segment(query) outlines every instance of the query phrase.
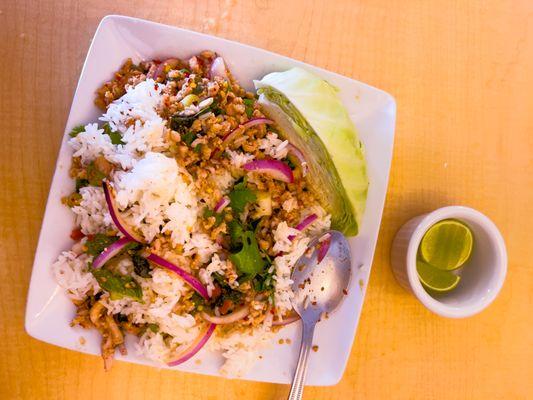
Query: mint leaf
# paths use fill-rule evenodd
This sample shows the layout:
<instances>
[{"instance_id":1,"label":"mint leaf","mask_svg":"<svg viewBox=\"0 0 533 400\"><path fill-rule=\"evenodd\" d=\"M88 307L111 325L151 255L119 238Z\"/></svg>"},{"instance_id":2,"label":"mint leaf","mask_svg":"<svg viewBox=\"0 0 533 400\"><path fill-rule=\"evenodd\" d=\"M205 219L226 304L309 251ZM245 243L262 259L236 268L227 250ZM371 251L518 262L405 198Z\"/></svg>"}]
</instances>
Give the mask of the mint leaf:
<instances>
[{"instance_id":1,"label":"mint leaf","mask_svg":"<svg viewBox=\"0 0 533 400\"><path fill-rule=\"evenodd\" d=\"M90 255L96 256L100 254L103 250L113 243L118 240L118 237L114 237L108 236L104 234L96 234L89 240L84 244L87 248L86 253Z\"/></svg>"},{"instance_id":2,"label":"mint leaf","mask_svg":"<svg viewBox=\"0 0 533 400\"><path fill-rule=\"evenodd\" d=\"M119 300L128 297L140 302L142 299L142 289L136 281L132 277L115 274L104 268L99 268L91 271L101 288L108 292L111 300Z\"/></svg>"}]
</instances>

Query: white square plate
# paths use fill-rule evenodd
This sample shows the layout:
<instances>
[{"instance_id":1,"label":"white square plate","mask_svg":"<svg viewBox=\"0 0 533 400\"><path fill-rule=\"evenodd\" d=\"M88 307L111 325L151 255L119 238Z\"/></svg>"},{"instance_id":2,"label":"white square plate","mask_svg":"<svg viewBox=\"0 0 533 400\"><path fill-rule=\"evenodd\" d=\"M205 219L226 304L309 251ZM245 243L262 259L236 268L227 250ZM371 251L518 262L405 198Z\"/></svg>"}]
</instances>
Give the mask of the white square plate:
<instances>
[{"instance_id":1,"label":"white square plate","mask_svg":"<svg viewBox=\"0 0 533 400\"><path fill-rule=\"evenodd\" d=\"M48 200L35 258L28 299L25 324L27 332L35 338L52 344L90 354L100 354L99 338L96 332L70 327L69 323L75 311L74 307L53 279L50 267L62 250L70 249L72 243L69 236L74 224L73 215L59 200L72 191L73 183L68 174L72 150L66 145L67 133L74 126L95 121L99 113L93 102L95 90L114 73L129 56L136 62L145 59L164 59L170 56L187 57L206 49L213 50L223 56L233 74L245 88L252 90L252 79L259 79L269 72L285 70L295 66L300 66L322 77L340 89L340 94L359 132L366 149L370 185L367 206L359 236L350 239L353 260L353 273L348 295L338 310L327 320L319 323L315 335L315 343L320 349L311 355L307 381L311 385L331 385L339 382L347 363L359 318L378 234L386 192L392 151L396 108L394 99L387 93L351 79L263 50L215 37L138 19L120 16L107 16L100 23L89 50L75 93ZM278 332L278 338L290 338L292 345L279 345L276 338L245 379L289 384L298 354L300 330L300 323L295 323ZM174 369L217 376L223 358L219 355L202 350L196 357ZM135 338L129 338L129 356L116 355L118 359L152 366L151 361L135 356L132 344ZM81 335L87 340L83 346L78 342ZM200 364L195 363L194 359L202 359Z\"/></svg>"}]
</instances>

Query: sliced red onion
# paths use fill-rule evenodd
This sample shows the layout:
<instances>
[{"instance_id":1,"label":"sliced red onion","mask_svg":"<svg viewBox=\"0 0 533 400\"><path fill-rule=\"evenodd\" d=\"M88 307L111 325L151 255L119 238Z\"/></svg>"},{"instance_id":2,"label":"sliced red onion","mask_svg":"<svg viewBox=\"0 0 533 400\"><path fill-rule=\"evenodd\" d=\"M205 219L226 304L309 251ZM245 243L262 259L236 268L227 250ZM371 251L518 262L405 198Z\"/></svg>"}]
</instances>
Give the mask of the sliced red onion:
<instances>
[{"instance_id":1,"label":"sliced red onion","mask_svg":"<svg viewBox=\"0 0 533 400\"><path fill-rule=\"evenodd\" d=\"M150 78L156 81L158 77L162 77L163 76L165 71L164 71L166 66L170 66L170 68L174 68L178 65L179 61L179 60L174 58L170 58L158 64L154 64L150 69L147 74L147 78Z\"/></svg>"},{"instance_id":2,"label":"sliced red onion","mask_svg":"<svg viewBox=\"0 0 533 400\"><path fill-rule=\"evenodd\" d=\"M229 205L231 201L230 200L228 197L222 197L218 202L215 207L214 210L216 213L219 213L223 211L223 209Z\"/></svg>"},{"instance_id":3,"label":"sliced red onion","mask_svg":"<svg viewBox=\"0 0 533 400\"><path fill-rule=\"evenodd\" d=\"M106 201L111 217L117 228L125 237L131 240L143 243L144 239L125 223L120 215L119 211L114 198L111 192L111 189L108 182L105 179L102 184L105 197Z\"/></svg>"},{"instance_id":4,"label":"sliced red onion","mask_svg":"<svg viewBox=\"0 0 533 400\"><path fill-rule=\"evenodd\" d=\"M153 62L148 71L146 75L147 79L156 79L156 73L160 64L158 64L155 62Z\"/></svg>"},{"instance_id":5,"label":"sliced red onion","mask_svg":"<svg viewBox=\"0 0 533 400\"><path fill-rule=\"evenodd\" d=\"M158 64L153 75L153 79L156 80L163 75L165 66L165 64L164 62L160 62L162 63Z\"/></svg>"},{"instance_id":6,"label":"sliced red onion","mask_svg":"<svg viewBox=\"0 0 533 400\"><path fill-rule=\"evenodd\" d=\"M266 174L270 176L275 179L288 183L292 183L294 181L294 177L292 171L288 165L278 160L272 159L263 159L259 160L254 160L242 166L247 171L253 171Z\"/></svg>"},{"instance_id":7,"label":"sliced red onion","mask_svg":"<svg viewBox=\"0 0 533 400\"><path fill-rule=\"evenodd\" d=\"M229 314L219 317L210 315L204 312L203 311L201 315L205 320L214 324L220 325L233 323L238 321L242 319L247 316L250 312L249 308L246 304L233 312Z\"/></svg>"},{"instance_id":8,"label":"sliced red onion","mask_svg":"<svg viewBox=\"0 0 533 400\"><path fill-rule=\"evenodd\" d=\"M310 225L318 219L318 216L314 213L309 215L300 222L295 228L296 229L300 231L302 231L304 230Z\"/></svg>"},{"instance_id":9,"label":"sliced red onion","mask_svg":"<svg viewBox=\"0 0 533 400\"><path fill-rule=\"evenodd\" d=\"M330 246L331 240L330 236L328 238L318 244L317 257L317 263L320 263L324 258L326 256Z\"/></svg>"},{"instance_id":10,"label":"sliced red onion","mask_svg":"<svg viewBox=\"0 0 533 400\"><path fill-rule=\"evenodd\" d=\"M295 313L287 317L282 320L273 320L272 325L273 326L282 326L290 324L300 319L300 316L297 314Z\"/></svg>"},{"instance_id":11,"label":"sliced red onion","mask_svg":"<svg viewBox=\"0 0 533 400\"><path fill-rule=\"evenodd\" d=\"M199 294L205 299L209 299L209 296L207 290L203 284L196 278L181 268L165 259L153 253L152 253L146 258L150 261L162 267L174 272L178 275L185 281Z\"/></svg>"},{"instance_id":12,"label":"sliced red onion","mask_svg":"<svg viewBox=\"0 0 533 400\"><path fill-rule=\"evenodd\" d=\"M302 172L304 176L307 174L308 170L308 165L302 152L295 146L289 143L287 147L290 154L297 158L299 162L302 169Z\"/></svg>"},{"instance_id":13,"label":"sliced red onion","mask_svg":"<svg viewBox=\"0 0 533 400\"><path fill-rule=\"evenodd\" d=\"M102 267L105 263L118 254L129 244L136 242L126 237L123 237L106 248L93 260L93 268L97 269Z\"/></svg>"},{"instance_id":14,"label":"sliced red onion","mask_svg":"<svg viewBox=\"0 0 533 400\"><path fill-rule=\"evenodd\" d=\"M191 344L177 354L173 356L174 360L168 362L167 365L170 366L175 366L180 364L188 360L194 356L207 342L216 328L216 324L209 324L205 330L204 328Z\"/></svg>"},{"instance_id":15,"label":"sliced red onion","mask_svg":"<svg viewBox=\"0 0 533 400\"><path fill-rule=\"evenodd\" d=\"M228 75L227 69L224 61L222 57L218 57L213 60L213 61L210 68L209 74L211 79L213 79L216 77L220 77L227 80L229 78Z\"/></svg>"},{"instance_id":16,"label":"sliced red onion","mask_svg":"<svg viewBox=\"0 0 533 400\"><path fill-rule=\"evenodd\" d=\"M304 219L294 228L300 231L303 231L311 224L319 218L316 214L311 214ZM290 235L289 234L288 239L292 241L295 237L295 235Z\"/></svg>"}]
</instances>

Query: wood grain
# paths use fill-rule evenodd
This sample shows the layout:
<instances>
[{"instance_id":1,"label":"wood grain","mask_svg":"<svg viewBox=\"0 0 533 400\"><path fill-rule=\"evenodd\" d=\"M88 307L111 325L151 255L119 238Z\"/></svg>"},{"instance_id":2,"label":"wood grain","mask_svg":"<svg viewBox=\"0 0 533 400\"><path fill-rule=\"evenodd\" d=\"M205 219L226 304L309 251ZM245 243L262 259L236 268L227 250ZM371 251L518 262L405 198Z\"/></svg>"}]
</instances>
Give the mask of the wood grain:
<instances>
[{"instance_id":1,"label":"wood grain","mask_svg":"<svg viewBox=\"0 0 533 400\"><path fill-rule=\"evenodd\" d=\"M401 0L323 1L287 0L221 1L121 0L65 1L0 0L0 142L0 296L0 399L235 399L284 399L288 392L287 386L217 379L118 363L110 373L103 373L101 359L60 349L31 339L23 330L24 309L33 256L58 149L79 72L97 24L104 15L114 13L136 16L213 34L271 50L363 81L393 93L399 106L393 164L387 201L365 306L346 373L337 387L306 389L306 399L524 399L533 397L532 275L531 232L533 209L533 7L532 1ZM509 255L509 276L498 299L487 311L466 320L447 320L431 314L395 283L389 267L389 251L394 232L410 217L447 204L465 204L483 211L497 223L506 239Z\"/></svg>"}]
</instances>

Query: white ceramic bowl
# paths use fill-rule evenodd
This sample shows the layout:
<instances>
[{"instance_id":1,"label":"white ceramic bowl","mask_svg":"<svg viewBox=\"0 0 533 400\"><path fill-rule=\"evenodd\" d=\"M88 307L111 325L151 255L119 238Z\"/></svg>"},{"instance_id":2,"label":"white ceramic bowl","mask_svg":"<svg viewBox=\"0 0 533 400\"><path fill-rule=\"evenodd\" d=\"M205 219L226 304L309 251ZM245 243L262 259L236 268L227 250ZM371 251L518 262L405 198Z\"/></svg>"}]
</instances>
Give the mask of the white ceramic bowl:
<instances>
[{"instance_id":1,"label":"white ceramic bowl","mask_svg":"<svg viewBox=\"0 0 533 400\"><path fill-rule=\"evenodd\" d=\"M430 213L416 217L407 222L398 232L393 242L391 253L391 262L393 271L397 279L402 286L413 293L428 309L441 316L453 318L461 318L471 316L483 310L493 301L499 292L505 279L507 268L507 255L504 241L498 229L490 219L478 211L464 206L451 206L438 209ZM474 244L471 257L462 268L460 281L457 287L450 292L431 296L423 287L417 275L416 266L417 251L421 240L426 231L434 224L442 220L450 218L460 220L467 224L472 230L474 237Z\"/></svg>"}]
</instances>

